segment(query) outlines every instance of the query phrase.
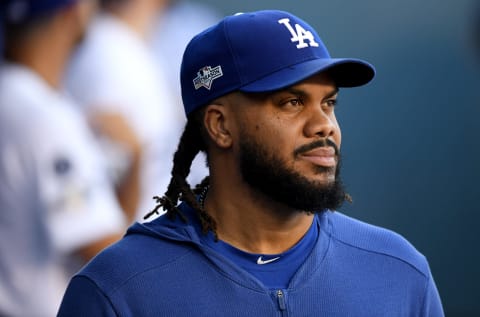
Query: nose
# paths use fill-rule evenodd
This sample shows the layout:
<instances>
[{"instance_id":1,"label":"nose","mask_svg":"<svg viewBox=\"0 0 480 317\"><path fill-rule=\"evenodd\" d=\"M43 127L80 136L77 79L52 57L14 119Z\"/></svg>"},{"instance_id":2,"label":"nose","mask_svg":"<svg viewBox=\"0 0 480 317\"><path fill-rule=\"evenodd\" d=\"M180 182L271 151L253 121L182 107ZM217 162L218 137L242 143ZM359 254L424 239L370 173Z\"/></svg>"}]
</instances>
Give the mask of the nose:
<instances>
[{"instance_id":1,"label":"nose","mask_svg":"<svg viewBox=\"0 0 480 317\"><path fill-rule=\"evenodd\" d=\"M339 133L339 129L337 121L333 110L329 109L326 111L321 107L315 107L309 114L304 128L304 132L307 137L312 137L319 136L323 138L327 138L332 137Z\"/></svg>"}]
</instances>

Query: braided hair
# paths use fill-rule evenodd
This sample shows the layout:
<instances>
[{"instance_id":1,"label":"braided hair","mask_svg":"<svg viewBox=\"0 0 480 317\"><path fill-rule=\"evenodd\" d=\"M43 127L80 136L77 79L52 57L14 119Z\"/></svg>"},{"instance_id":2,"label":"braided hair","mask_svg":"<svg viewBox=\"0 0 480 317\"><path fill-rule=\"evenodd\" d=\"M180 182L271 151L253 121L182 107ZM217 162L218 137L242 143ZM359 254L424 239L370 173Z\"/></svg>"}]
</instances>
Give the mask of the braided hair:
<instances>
[{"instance_id":1,"label":"braided hair","mask_svg":"<svg viewBox=\"0 0 480 317\"><path fill-rule=\"evenodd\" d=\"M159 208L163 209L168 217L173 220L178 216L185 222L187 222L186 216L182 213L178 207L179 201L185 202L196 211L201 223L203 234L211 230L214 234L216 240L217 239L216 228L216 224L214 220L205 210L203 204L198 201L196 197L199 195L205 195L209 185L209 176L205 177L193 190L187 180L192 163L197 154L202 151L207 153L207 149L205 141L206 134L203 127L203 121L204 109L199 109L189 116L178 146L173 158L172 178L163 197L154 196L157 206L144 217L145 220L154 214L159 214Z\"/></svg>"}]
</instances>

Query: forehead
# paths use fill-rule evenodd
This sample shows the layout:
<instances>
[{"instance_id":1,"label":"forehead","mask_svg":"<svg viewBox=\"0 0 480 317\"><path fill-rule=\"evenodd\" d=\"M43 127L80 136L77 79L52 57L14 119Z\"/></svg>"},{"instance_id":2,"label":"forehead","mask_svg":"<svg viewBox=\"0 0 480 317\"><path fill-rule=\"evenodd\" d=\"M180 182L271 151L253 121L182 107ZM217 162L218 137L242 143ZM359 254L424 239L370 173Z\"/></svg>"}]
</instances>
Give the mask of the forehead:
<instances>
[{"instance_id":1,"label":"forehead","mask_svg":"<svg viewBox=\"0 0 480 317\"><path fill-rule=\"evenodd\" d=\"M242 112L246 108L244 104L255 104L268 102L276 97L285 93L300 94L304 96L309 96L321 98L325 96L331 96L338 91L338 87L332 77L326 72L322 72L313 75L299 82L287 87L273 91L256 93L246 92L239 90L232 92L221 97L212 102L212 104L226 104L231 105L234 112Z\"/></svg>"},{"instance_id":2,"label":"forehead","mask_svg":"<svg viewBox=\"0 0 480 317\"><path fill-rule=\"evenodd\" d=\"M337 88L337 86L331 75L327 72L322 72L313 75L291 86L286 88L287 89L308 84L317 84L323 86L328 86L332 87Z\"/></svg>"},{"instance_id":3,"label":"forehead","mask_svg":"<svg viewBox=\"0 0 480 317\"><path fill-rule=\"evenodd\" d=\"M275 91L259 93L244 93L240 92L240 94L254 99L261 100L265 100L283 93L296 93L304 95L318 95L321 97L324 95L330 95L334 92L338 91L337 86L331 76L327 72L323 72L311 76L299 82L292 85Z\"/></svg>"}]
</instances>

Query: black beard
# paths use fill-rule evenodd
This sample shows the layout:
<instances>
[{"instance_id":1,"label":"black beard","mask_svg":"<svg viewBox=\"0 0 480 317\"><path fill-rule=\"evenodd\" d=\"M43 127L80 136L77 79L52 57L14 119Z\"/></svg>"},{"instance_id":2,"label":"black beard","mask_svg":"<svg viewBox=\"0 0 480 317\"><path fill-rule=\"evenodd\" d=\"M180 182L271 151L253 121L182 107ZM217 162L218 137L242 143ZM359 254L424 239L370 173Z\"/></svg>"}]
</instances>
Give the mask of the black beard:
<instances>
[{"instance_id":1,"label":"black beard","mask_svg":"<svg viewBox=\"0 0 480 317\"><path fill-rule=\"evenodd\" d=\"M250 186L257 189L265 195L273 200L296 210L314 213L320 213L328 209L332 211L337 209L342 205L346 198L346 192L339 176L340 172L340 155L336 146L331 140L323 140L301 147L294 152L294 157L299 154L322 146L330 146L334 147L338 158L336 167L330 168L318 166L317 173L331 173L335 168L335 180L331 182L327 183L315 181L311 181L299 173L289 168L286 163L270 154L266 148L253 141L249 137L244 135L240 144L240 167L243 178Z\"/></svg>"}]
</instances>

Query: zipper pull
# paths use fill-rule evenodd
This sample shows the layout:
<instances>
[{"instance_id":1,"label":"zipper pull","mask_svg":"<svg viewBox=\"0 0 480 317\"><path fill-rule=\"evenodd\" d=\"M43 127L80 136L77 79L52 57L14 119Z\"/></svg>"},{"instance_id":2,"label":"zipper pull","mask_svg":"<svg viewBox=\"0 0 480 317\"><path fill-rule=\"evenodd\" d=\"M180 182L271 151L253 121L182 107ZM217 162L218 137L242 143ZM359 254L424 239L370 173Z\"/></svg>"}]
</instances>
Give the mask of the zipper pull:
<instances>
[{"instance_id":1,"label":"zipper pull","mask_svg":"<svg viewBox=\"0 0 480 317\"><path fill-rule=\"evenodd\" d=\"M286 310L286 307L284 294L282 290L278 290L276 294L280 310Z\"/></svg>"}]
</instances>

